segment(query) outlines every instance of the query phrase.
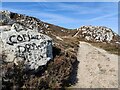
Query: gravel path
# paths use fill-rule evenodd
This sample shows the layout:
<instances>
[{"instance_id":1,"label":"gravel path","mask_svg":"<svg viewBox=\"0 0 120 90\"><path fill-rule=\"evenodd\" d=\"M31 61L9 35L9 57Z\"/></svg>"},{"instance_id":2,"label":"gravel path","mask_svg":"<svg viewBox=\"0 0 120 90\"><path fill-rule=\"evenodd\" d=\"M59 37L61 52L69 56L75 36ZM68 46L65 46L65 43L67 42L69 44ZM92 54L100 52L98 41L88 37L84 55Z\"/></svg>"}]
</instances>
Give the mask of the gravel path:
<instances>
[{"instance_id":1,"label":"gravel path","mask_svg":"<svg viewBox=\"0 0 120 90\"><path fill-rule=\"evenodd\" d=\"M78 53L78 59L80 63L79 63L77 76L78 80L78 82L72 87L75 88L118 88L118 56L113 54L109 54L109 53L102 49L97 48L88 43L84 42L80 42L80 47Z\"/></svg>"}]
</instances>

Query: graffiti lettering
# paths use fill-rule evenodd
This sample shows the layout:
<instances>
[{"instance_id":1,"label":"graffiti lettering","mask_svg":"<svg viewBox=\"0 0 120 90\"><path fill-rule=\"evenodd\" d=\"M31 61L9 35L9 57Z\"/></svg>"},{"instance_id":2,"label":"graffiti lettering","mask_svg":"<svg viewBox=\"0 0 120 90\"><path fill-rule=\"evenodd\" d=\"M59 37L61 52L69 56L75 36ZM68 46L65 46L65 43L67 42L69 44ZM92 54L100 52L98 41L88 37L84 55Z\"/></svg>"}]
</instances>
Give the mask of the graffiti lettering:
<instances>
[{"instance_id":1,"label":"graffiti lettering","mask_svg":"<svg viewBox=\"0 0 120 90\"><path fill-rule=\"evenodd\" d=\"M7 44L12 45L14 44L12 43L17 43L14 39L13 41L14 37L15 37L17 36L13 35L9 37L9 42L7 42Z\"/></svg>"},{"instance_id":2,"label":"graffiti lettering","mask_svg":"<svg viewBox=\"0 0 120 90\"><path fill-rule=\"evenodd\" d=\"M18 25L15 25L13 26L17 33L18 32L23 31L27 31L27 29L26 28L21 26L20 24L19 26L20 22Z\"/></svg>"},{"instance_id":3,"label":"graffiti lettering","mask_svg":"<svg viewBox=\"0 0 120 90\"><path fill-rule=\"evenodd\" d=\"M42 49L44 48L41 48L42 46L41 42L39 45L38 45L34 43L30 44L26 44L22 46L20 45L17 46L16 54L17 52L16 56L19 57L21 57L27 59L33 58L32 54L33 56L34 54L34 58L38 60L40 59L43 58L42 54L43 50ZM33 54L33 51L37 51L35 52ZM38 59L38 58L39 58L39 59Z\"/></svg>"},{"instance_id":4,"label":"graffiti lettering","mask_svg":"<svg viewBox=\"0 0 120 90\"><path fill-rule=\"evenodd\" d=\"M42 35L32 35L26 34L22 34L20 35L13 35L9 37L7 44L12 45L19 43L28 42L34 39L38 40L43 39L44 39L46 38Z\"/></svg>"},{"instance_id":5,"label":"graffiti lettering","mask_svg":"<svg viewBox=\"0 0 120 90\"><path fill-rule=\"evenodd\" d=\"M19 45L17 46L18 50L19 53L24 52L22 53L26 52L30 52L32 50L40 50L41 48L42 46L43 48L43 44L40 43L40 45L37 45L34 43L30 44L25 44L25 46L21 46Z\"/></svg>"}]
</instances>

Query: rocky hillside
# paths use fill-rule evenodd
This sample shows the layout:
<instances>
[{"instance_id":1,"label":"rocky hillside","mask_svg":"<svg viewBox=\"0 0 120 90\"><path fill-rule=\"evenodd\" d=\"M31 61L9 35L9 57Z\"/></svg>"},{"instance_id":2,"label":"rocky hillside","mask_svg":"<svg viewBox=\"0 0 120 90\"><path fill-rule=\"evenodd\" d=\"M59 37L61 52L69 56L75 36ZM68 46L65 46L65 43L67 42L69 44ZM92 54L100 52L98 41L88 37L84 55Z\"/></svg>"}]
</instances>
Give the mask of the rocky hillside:
<instances>
[{"instance_id":1,"label":"rocky hillside","mask_svg":"<svg viewBox=\"0 0 120 90\"><path fill-rule=\"evenodd\" d=\"M3 64L1 65L3 81L3 87L4 89L13 88L35 88L40 89L55 88L59 88L63 87L68 86L74 82L74 84L76 79L75 77L78 64L77 57L78 45L80 40L83 40L95 42L103 42L119 44L117 33L116 35L112 30L105 27L104 27L84 26L78 29L72 30L71 30L61 27L44 22L36 18L24 15L11 12L7 11L0 11L0 34L4 31L11 31L11 28L16 24L17 24L19 29L20 30L24 28L26 30L30 29L29 30L37 32L37 33L46 35L52 38L53 44L52 43L53 49L53 53L52 51L53 57L53 59L49 61L46 65L42 66L40 66L38 71L30 71L25 69L24 66L24 62L19 62L18 65L17 65L13 63L9 63L3 62L6 57L6 55L5 53L1 53L0 55L0 59ZM0 49L1 50L0 52L4 52Z\"/></svg>"},{"instance_id":2,"label":"rocky hillside","mask_svg":"<svg viewBox=\"0 0 120 90\"><path fill-rule=\"evenodd\" d=\"M3 64L1 66L3 82L3 89L14 88L30 88L42 89L63 87L69 85L69 83L71 83L70 79L73 72L74 71L73 68L76 68L75 64L77 63L77 52L79 41L79 39L71 37L72 33L67 29L57 26L43 22L38 19L24 15L10 12L8 11L1 11L0 14L0 34L3 35L3 32L5 32L3 37L2 35L1 38L1 43L6 40L3 40L3 39L8 37L9 36L11 37L8 40L14 44L16 45L23 45L23 43L27 44L28 41L30 42L29 38L30 39L31 37L32 43L34 40L33 41L32 39L39 39L38 35L45 34L52 38L53 42L53 49L52 53L53 55L53 59L49 61L46 65L39 66L39 69L35 70L37 71L32 70L32 71L25 68L25 62L17 62L17 64L14 62L7 63L3 61L6 61L7 55L8 53L2 53L4 52L8 52L7 46L5 51L5 49L3 49L4 43L1 47L0 59ZM13 57L12 53L9 53L9 56L12 57ZM8 50L13 51L14 51L13 48ZM24 39L28 40L27 41L27 42L24 42ZM39 43L39 41L36 41L35 44ZM37 37L33 35L36 33ZM31 33L31 35L29 37L28 33L29 34ZM10 35L15 34L14 36L10 36ZM22 47L22 51L26 51L24 50ZM26 61L26 59L24 58L22 59ZM30 46L29 46L30 49L32 47ZM35 47L39 47L37 46L35 45ZM32 54L36 54L37 55L38 54L34 53ZM29 51L27 48L26 50ZM29 66L32 66L32 62L31 65ZM11 32L11 34L8 33ZM30 32L34 32L34 33L32 33ZM29 55L29 54L27 55L28 57ZM18 37L19 35L19 39ZM28 44L27 47L28 48ZM26 53L27 54L26 52L24 54Z\"/></svg>"},{"instance_id":3,"label":"rocky hillside","mask_svg":"<svg viewBox=\"0 0 120 90\"><path fill-rule=\"evenodd\" d=\"M87 41L98 42L102 42L113 43L120 44L119 41L120 43L120 36L114 32L110 28L103 26L82 26L79 28L71 30L58 26L47 23L42 21L38 19L33 17L27 16L20 14L15 13L7 11L4 11L0 12L2 14L1 18L3 19L0 21L2 25L6 25L4 24L10 25L15 22L18 22L29 28L33 30L37 29L40 33L43 33L60 40L60 38L64 38L64 36L69 36L78 37L83 39Z\"/></svg>"},{"instance_id":4,"label":"rocky hillside","mask_svg":"<svg viewBox=\"0 0 120 90\"><path fill-rule=\"evenodd\" d=\"M49 34L53 33L52 34L56 33L54 34L61 36L68 35L72 32L68 31L68 29L54 25L44 22L36 18L24 15L11 12L7 11L1 11L0 14L1 15L0 18L1 19L0 22L1 25L11 25L15 22L18 22L27 27L33 30L37 29L40 33Z\"/></svg>"}]
</instances>

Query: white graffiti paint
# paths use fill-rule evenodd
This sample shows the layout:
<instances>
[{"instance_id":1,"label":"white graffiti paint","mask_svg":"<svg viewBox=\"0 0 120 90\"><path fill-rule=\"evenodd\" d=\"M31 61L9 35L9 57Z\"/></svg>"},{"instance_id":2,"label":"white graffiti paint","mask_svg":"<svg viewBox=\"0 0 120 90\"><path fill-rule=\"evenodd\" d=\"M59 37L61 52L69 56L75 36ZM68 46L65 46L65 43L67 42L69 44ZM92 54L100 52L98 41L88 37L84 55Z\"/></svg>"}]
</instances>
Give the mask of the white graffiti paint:
<instances>
[{"instance_id":1,"label":"white graffiti paint","mask_svg":"<svg viewBox=\"0 0 120 90\"><path fill-rule=\"evenodd\" d=\"M2 51L6 56L7 54L7 56L4 61L8 62L12 62L18 60L19 62L19 58L23 58L21 59L25 61L26 68L27 67L31 69L36 69L40 66L44 65L50 60L53 58L52 51L52 39L46 35L39 33L36 31L26 28L18 23L14 23L11 28L11 30L7 31L2 30L1 35L1 39L2 47L0 47Z\"/></svg>"}]
</instances>

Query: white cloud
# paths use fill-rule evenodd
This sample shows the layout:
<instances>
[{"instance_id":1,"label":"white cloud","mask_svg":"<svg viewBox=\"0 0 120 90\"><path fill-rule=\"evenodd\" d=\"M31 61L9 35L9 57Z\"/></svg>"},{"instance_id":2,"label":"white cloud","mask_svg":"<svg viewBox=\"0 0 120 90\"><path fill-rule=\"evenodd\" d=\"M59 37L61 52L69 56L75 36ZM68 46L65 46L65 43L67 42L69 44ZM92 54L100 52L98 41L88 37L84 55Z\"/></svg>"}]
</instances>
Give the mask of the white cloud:
<instances>
[{"instance_id":1,"label":"white cloud","mask_svg":"<svg viewBox=\"0 0 120 90\"><path fill-rule=\"evenodd\" d=\"M109 25L113 28L113 27L116 28L117 24L116 24L117 22L116 21L117 17L115 17L119 14L115 13L114 14L113 10L116 12L117 10L116 11L117 6L107 5L106 6L102 4L102 6L101 4L99 8L98 6L91 8L93 7L88 7L87 5L83 6L85 5L76 4L72 3L74 4L64 3L56 3L55 6L49 6L52 4L36 3L35 4L31 4L23 5L22 8L16 8L12 8L12 6L9 8L8 6L2 9L4 9L9 10L17 13L26 14L30 16L33 16L38 18L42 20L43 21L53 24L59 25L65 27L78 27L82 24L86 25L86 24L106 25L104 26ZM69 12L65 12L65 16L62 12L63 10L66 11L71 11L68 13ZM32 7L34 7L30 9L26 9L26 7L29 7L27 6ZM91 17L92 14L92 18L93 17L95 18L87 19L87 18ZM111 25L111 23L115 23L115 26ZM24 10L23 8L24 6L25 8ZM61 11L59 14L60 9ZM43 0L46 1L48 0ZM53 11L58 11L56 12ZM42 10L43 9L45 10ZM70 14L72 15L69 15ZM96 23L97 21L97 24Z\"/></svg>"},{"instance_id":2,"label":"white cloud","mask_svg":"<svg viewBox=\"0 0 120 90\"><path fill-rule=\"evenodd\" d=\"M86 22L95 21L107 18L112 17L116 15L118 15L118 13L114 13L112 14L108 14L103 16L97 17L87 20L86 21Z\"/></svg>"},{"instance_id":3,"label":"white cloud","mask_svg":"<svg viewBox=\"0 0 120 90\"><path fill-rule=\"evenodd\" d=\"M65 23L71 23L77 21L79 21L73 18L71 18L64 16L56 14L48 13L41 12L43 13L37 13L36 16L44 18L46 18L45 21L53 22L56 23L54 22Z\"/></svg>"},{"instance_id":4,"label":"white cloud","mask_svg":"<svg viewBox=\"0 0 120 90\"><path fill-rule=\"evenodd\" d=\"M43 22L44 21L52 22L56 23L54 22L59 23L71 23L77 21L79 21L73 18L70 18L62 15L50 13L44 12L38 10L34 11L36 10L29 10L17 9L7 8L3 8L3 10L8 10L12 12L23 14L31 16L36 17L40 19L44 18ZM26 12L27 12L27 13L26 14Z\"/></svg>"}]
</instances>

